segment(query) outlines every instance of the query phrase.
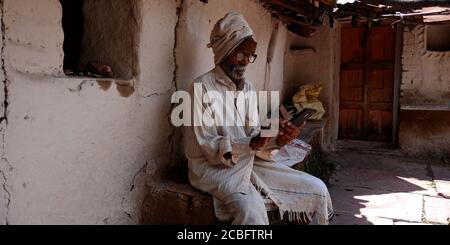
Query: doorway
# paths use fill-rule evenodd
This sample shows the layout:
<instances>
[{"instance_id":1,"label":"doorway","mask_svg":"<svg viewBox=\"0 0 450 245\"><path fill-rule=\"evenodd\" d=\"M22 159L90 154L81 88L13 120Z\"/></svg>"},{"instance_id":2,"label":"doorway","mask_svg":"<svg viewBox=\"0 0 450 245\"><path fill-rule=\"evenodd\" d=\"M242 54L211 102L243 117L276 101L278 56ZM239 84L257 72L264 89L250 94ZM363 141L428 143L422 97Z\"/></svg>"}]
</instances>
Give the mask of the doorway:
<instances>
[{"instance_id":1,"label":"doorway","mask_svg":"<svg viewBox=\"0 0 450 245\"><path fill-rule=\"evenodd\" d=\"M393 108L394 94L394 80L396 51L396 30L390 25L373 26L369 29L366 24L361 26L344 25L341 30L341 53L340 86L339 131L339 139L343 139L391 142L393 135L393 120L394 112Z\"/></svg>"}]
</instances>

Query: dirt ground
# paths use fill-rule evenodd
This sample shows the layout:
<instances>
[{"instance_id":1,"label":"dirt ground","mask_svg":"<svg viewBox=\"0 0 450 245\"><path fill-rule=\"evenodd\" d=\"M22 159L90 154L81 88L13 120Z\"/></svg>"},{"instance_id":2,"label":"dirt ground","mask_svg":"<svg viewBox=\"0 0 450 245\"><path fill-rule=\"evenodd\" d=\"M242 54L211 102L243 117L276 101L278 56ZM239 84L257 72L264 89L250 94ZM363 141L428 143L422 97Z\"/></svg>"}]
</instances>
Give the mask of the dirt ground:
<instances>
[{"instance_id":1,"label":"dirt ground","mask_svg":"<svg viewBox=\"0 0 450 245\"><path fill-rule=\"evenodd\" d=\"M328 156L337 163L337 168L329 181L329 190L332 197L336 215L331 224L338 225L413 225L418 224L425 225L448 225L450 221L450 165L427 160L408 157L399 150L393 149L386 145L380 143L358 142L345 141L338 144L337 151Z\"/></svg>"}]
</instances>

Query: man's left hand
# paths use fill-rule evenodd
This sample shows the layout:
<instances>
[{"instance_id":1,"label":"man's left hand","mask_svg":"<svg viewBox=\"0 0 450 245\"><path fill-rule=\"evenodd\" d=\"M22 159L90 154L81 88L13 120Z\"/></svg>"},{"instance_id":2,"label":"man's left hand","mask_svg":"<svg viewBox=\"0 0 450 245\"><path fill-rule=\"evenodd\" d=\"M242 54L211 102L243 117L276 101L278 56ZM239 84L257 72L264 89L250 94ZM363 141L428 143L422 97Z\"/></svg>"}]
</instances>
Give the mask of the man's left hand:
<instances>
[{"instance_id":1,"label":"man's left hand","mask_svg":"<svg viewBox=\"0 0 450 245\"><path fill-rule=\"evenodd\" d=\"M302 124L299 128L292 123L287 121L281 121L280 126L280 131L276 141L279 146L283 146L289 143L300 135L300 129L303 128L306 124L306 122Z\"/></svg>"}]
</instances>

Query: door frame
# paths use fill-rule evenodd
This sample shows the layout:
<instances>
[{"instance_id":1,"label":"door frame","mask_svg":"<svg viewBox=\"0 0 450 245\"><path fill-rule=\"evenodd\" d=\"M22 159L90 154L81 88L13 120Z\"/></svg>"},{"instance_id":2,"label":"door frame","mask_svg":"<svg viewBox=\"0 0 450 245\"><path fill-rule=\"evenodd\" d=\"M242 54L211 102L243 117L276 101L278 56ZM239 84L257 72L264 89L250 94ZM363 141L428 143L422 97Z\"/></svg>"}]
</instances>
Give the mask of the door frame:
<instances>
[{"instance_id":1,"label":"door frame","mask_svg":"<svg viewBox=\"0 0 450 245\"><path fill-rule=\"evenodd\" d=\"M403 41L404 25L400 23L395 24L396 28L396 32L394 70L394 84L392 114L393 112L392 125L392 139L390 143L393 146L398 146L399 141L400 103L401 88L402 76L402 63L403 45ZM341 60L340 59L342 50L341 49L341 32L339 31L339 56L337 75L337 92L336 90L337 97L336 101L338 105L337 105L335 114L337 119L336 124L336 135L335 133L336 140L339 140L338 133L339 135L340 112L340 86L341 82L340 75ZM349 21L341 21L339 25L339 29L342 29L344 25L352 23ZM362 26L361 22L356 26Z\"/></svg>"},{"instance_id":2,"label":"door frame","mask_svg":"<svg viewBox=\"0 0 450 245\"><path fill-rule=\"evenodd\" d=\"M394 75L394 80L393 113L393 117L392 138L391 145L398 146L399 142L399 138L400 106L401 84L402 78L402 65L403 43L404 25L400 22L396 24L396 41L395 52Z\"/></svg>"}]
</instances>

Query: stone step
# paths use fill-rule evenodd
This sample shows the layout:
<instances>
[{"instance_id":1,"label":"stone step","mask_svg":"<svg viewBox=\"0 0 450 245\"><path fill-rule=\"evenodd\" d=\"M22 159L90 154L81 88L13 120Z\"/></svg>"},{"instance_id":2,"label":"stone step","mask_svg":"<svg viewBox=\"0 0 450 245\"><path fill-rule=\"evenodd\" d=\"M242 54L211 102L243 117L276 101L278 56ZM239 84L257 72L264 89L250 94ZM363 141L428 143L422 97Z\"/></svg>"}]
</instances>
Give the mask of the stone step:
<instances>
[{"instance_id":1,"label":"stone step","mask_svg":"<svg viewBox=\"0 0 450 245\"><path fill-rule=\"evenodd\" d=\"M214 214L214 211L212 198L209 194L201 192L190 185L186 183L166 183L164 184L158 184L158 186L151 186L151 188L144 200L143 206L141 223L148 225L208 225L217 224L218 222Z\"/></svg>"},{"instance_id":2,"label":"stone step","mask_svg":"<svg viewBox=\"0 0 450 245\"><path fill-rule=\"evenodd\" d=\"M215 217L212 196L196 189L188 183L166 183L162 184L152 184L150 190L144 200L142 213L141 224L148 225L209 225L228 224L231 222L225 221L220 221ZM301 223L293 222L287 222L286 218L281 221L278 208L274 203L269 200L266 204L266 208L268 213L270 224L275 225L288 225L288 224L303 225Z\"/></svg>"}]
</instances>

